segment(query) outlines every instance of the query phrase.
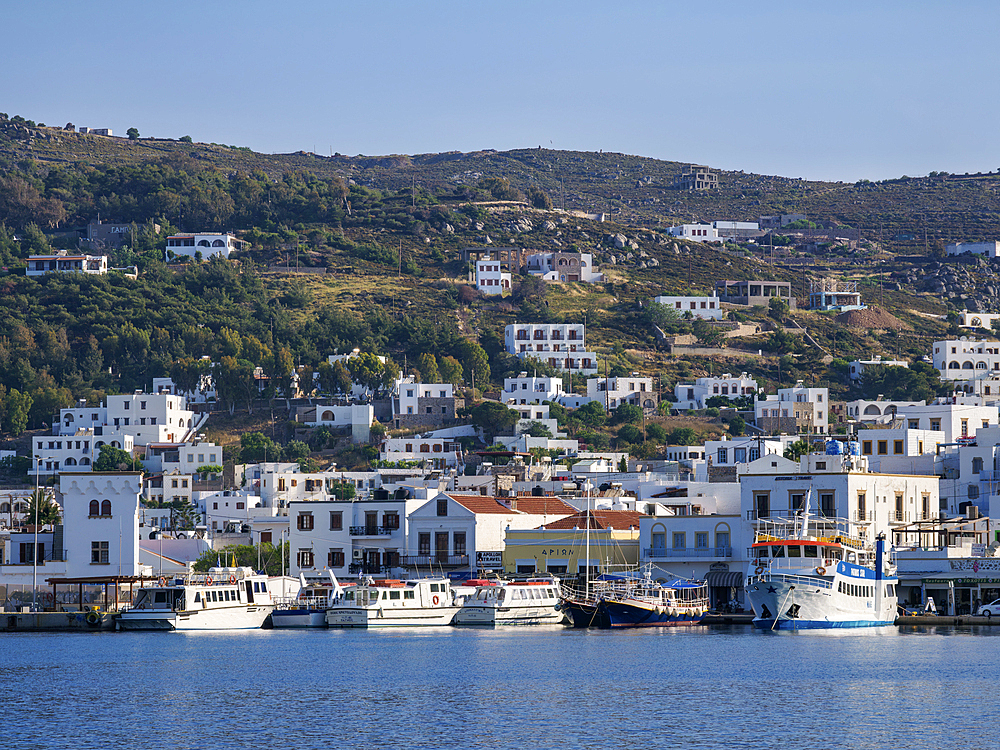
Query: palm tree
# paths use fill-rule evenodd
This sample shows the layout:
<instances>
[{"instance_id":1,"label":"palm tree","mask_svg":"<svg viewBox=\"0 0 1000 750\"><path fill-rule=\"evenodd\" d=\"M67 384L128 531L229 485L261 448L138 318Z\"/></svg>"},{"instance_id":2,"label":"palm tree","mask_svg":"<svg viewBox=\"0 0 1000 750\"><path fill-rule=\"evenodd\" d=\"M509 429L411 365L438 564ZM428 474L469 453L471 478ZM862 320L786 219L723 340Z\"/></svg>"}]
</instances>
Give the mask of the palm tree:
<instances>
[{"instance_id":1,"label":"palm tree","mask_svg":"<svg viewBox=\"0 0 1000 750\"><path fill-rule=\"evenodd\" d=\"M28 523L34 525L36 519L39 526L57 524L61 520L62 508L56 503L52 494L44 489L39 489L32 492L28 500L28 507L24 514Z\"/></svg>"}]
</instances>

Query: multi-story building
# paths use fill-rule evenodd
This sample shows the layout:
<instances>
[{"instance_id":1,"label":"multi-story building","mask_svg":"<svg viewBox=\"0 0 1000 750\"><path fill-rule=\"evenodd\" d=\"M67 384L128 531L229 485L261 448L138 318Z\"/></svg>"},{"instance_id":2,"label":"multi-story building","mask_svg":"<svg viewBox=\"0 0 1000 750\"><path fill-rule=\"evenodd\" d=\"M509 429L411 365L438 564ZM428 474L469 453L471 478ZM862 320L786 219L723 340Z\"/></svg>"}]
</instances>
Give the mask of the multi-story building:
<instances>
[{"instance_id":1,"label":"multi-story building","mask_svg":"<svg viewBox=\"0 0 1000 750\"><path fill-rule=\"evenodd\" d=\"M758 389L757 382L745 372L736 377L731 374L726 373L719 377L705 377L696 379L693 384L686 384L682 383L675 386L675 408L679 410L702 409L706 407L706 400L718 396L722 396L731 400L746 396L756 396Z\"/></svg>"},{"instance_id":2,"label":"multi-story building","mask_svg":"<svg viewBox=\"0 0 1000 750\"><path fill-rule=\"evenodd\" d=\"M681 174L670 186L675 189L697 191L719 189L718 175L707 166L690 164L684 166Z\"/></svg>"},{"instance_id":3,"label":"multi-story building","mask_svg":"<svg viewBox=\"0 0 1000 750\"><path fill-rule=\"evenodd\" d=\"M909 429L939 431L944 433L944 443L954 443L961 439L974 437L979 429L998 425L998 408L996 404L986 405L981 396L956 394L955 396L937 398L932 403L858 400L846 403L845 407L848 417L861 422L889 423L898 420Z\"/></svg>"},{"instance_id":4,"label":"multi-story building","mask_svg":"<svg viewBox=\"0 0 1000 750\"><path fill-rule=\"evenodd\" d=\"M199 254L202 259L206 260L213 256L219 255L228 259L231 253L243 249L247 243L228 233L194 233L172 235L167 238L166 260L181 257L196 258Z\"/></svg>"},{"instance_id":5,"label":"multi-story building","mask_svg":"<svg viewBox=\"0 0 1000 750\"><path fill-rule=\"evenodd\" d=\"M37 472L41 475L53 475L65 470L76 472L87 472L99 456L101 447L107 445L123 450L131 455L134 447L133 436L120 429L98 426L91 428L81 427L72 432L62 432L48 436L35 437L33 441Z\"/></svg>"},{"instance_id":6,"label":"multi-story building","mask_svg":"<svg viewBox=\"0 0 1000 750\"><path fill-rule=\"evenodd\" d=\"M603 275L594 268L592 253L584 253L557 251L547 252L533 252L527 256L527 270L529 274L539 276L545 281L564 282L580 282L596 283L603 280Z\"/></svg>"},{"instance_id":7,"label":"multi-story building","mask_svg":"<svg viewBox=\"0 0 1000 750\"><path fill-rule=\"evenodd\" d=\"M849 376L852 381L858 381L863 377L865 369L873 367L900 367L909 368L909 362L904 360L898 360L884 359L878 355L869 360L855 360L849 363Z\"/></svg>"},{"instance_id":8,"label":"multi-story building","mask_svg":"<svg viewBox=\"0 0 1000 750\"><path fill-rule=\"evenodd\" d=\"M297 413L305 425L312 427L325 426L335 429L350 430L353 442L367 442L370 438L372 425L374 421L374 406L369 403L351 403L335 405L319 405L301 408Z\"/></svg>"},{"instance_id":9,"label":"multi-story building","mask_svg":"<svg viewBox=\"0 0 1000 750\"><path fill-rule=\"evenodd\" d=\"M974 379L1000 372L1000 341L983 339L979 340L963 337L957 340L938 341L933 344L932 362L943 380L962 381Z\"/></svg>"},{"instance_id":10,"label":"multi-story building","mask_svg":"<svg viewBox=\"0 0 1000 750\"><path fill-rule=\"evenodd\" d=\"M959 327L991 330L995 321L1000 320L1000 314L996 313L985 313L971 312L966 310L959 313L960 319Z\"/></svg>"},{"instance_id":11,"label":"multi-story building","mask_svg":"<svg viewBox=\"0 0 1000 750\"><path fill-rule=\"evenodd\" d=\"M827 434L829 398L827 388L806 388L800 379L793 388L778 389L778 393L755 399L755 425L766 433L773 434L787 433L810 434Z\"/></svg>"},{"instance_id":12,"label":"multi-story building","mask_svg":"<svg viewBox=\"0 0 1000 750\"><path fill-rule=\"evenodd\" d=\"M584 324L515 324L505 327L505 345L508 352L522 358L533 357L547 362L558 369L585 374L597 373L597 354L586 350Z\"/></svg>"},{"instance_id":13,"label":"multi-story building","mask_svg":"<svg viewBox=\"0 0 1000 750\"><path fill-rule=\"evenodd\" d=\"M500 260L487 256L476 261L475 280L476 288L485 294L492 295L500 295L507 294L511 291L512 275L509 264Z\"/></svg>"},{"instance_id":14,"label":"multi-story building","mask_svg":"<svg viewBox=\"0 0 1000 750\"><path fill-rule=\"evenodd\" d=\"M108 273L108 257L103 255L69 254L64 249L53 255L29 255L26 275L30 277L43 275L51 273L82 273L94 275L102 275Z\"/></svg>"},{"instance_id":15,"label":"multi-story building","mask_svg":"<svg viewBox=\"0 0 1000 750\"><path fill-rule=\"evenodd\" d=\"M457 407L453 384L447 383L419 383L412 377L399 378L395 383L393 393L393 420L395 428L401 428L422 426L435 427L454 422L457 415Z\"/></svg>"},{"instance_id":16,"label":"multi-story building","mask_svg":"<svg viewBox=\"0 0 1000 750\"><path fill-rule=\"evenodd\" d=\"M689 313L691 317L696 319L717 320L723 319L724 313L720 305L720 299L716 296L686 296L662 295L654 298L654 302L661 304L676 311L679 316L683 316Z\"/></svg>"},{"instance_id":17,"label":"multi-story building","mask_svg":"<svg viewBox=\"0 0 1000 750\"><path fill-rule=\"evenodd\" d=\"M606 410L612 411L622 404L627 404L639 406L649 413L655 412L657 407L659 398L654 386L653 379L648 377L641 377L634 373L629 376L591 378L587 380L587 394L591 401L598 401L604 405Z\"/></svg>"},{"instance_id":18,"label":"multi-story building","mask_svg":"<svg viewBox=\"0 0 1000 750\"><path fill-rule=\"evenodd\" d=\"M716 294L721 301L736 305L749 306L762 306L767 307L773 298L783 299L788 305L790 309L797 309L797 301L791 290L791 282L785 282L765 280L721 280L716 282Z\"/></svg>"},{"instance_id":19,"label":"multi-story building","mask_svg":"<svg viewBox=\"0 0 1000 750\"><path fill-rule=\"evenodd\" d=\"M58 435L75 435L80 428L95 430L95 436L97 428L110 428L132 436L135 445L145 445L151 442L186 442L207 419L208 414L198 415L187 409L185 400L182 396L136 393L107 396L105 404L100 407L91 407L81 404L74 407L60 410Z\"/></svg>"},{"instance_id":20,"label":"multi-story building","mask_svg":"<svg viewBox=\"0 0 1000 750\"><path fill-rule=\"evenodd\" d=\"M64 555L66 577L94 579L140 575L139 542L140 502L142 489L140 472L88 473L62 472L59 478L59 498L63 514L62 544ZM47 570L44 577L51 577Z\"/></svg>"},{"instance_id":21,"label":"multi-story building","mask_svg":"<svg viewBox=\"0 0 1000 750\"><path fill-rule=\"evenodd\" d=\"M857 281L845 281L831 278L810 281L809 308L815 310L830 310L845 311L865 309L866 307L861 300L861 295L857 288Z\"/></svg>"},{"instance_id":22,"label":"multi-story building","mask_svg":"<svg viewBox=\"0 0 1000 750\"><path fill-rule=\"evenodd\" d=\"M433 469L457 468L462 462L462 444L452 437L440 437L415 435L406 437L384 439L379 446L379 460L393 462L410 462L425 463Z\"/></svg>"}]
</instances>

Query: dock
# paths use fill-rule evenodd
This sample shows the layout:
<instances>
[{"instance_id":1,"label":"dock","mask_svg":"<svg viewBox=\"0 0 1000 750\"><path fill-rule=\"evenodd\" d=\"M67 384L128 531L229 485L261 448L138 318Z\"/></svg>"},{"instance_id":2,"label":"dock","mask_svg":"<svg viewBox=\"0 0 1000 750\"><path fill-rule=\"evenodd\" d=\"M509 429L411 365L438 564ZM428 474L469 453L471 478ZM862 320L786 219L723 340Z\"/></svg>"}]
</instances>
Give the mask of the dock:
<instances>
[{"instance_id":1,"label":"dock","mask_svg":"<svg viewBox=\"0 0 1000 750\"><path fill-rule=\"evenodd\" d=\"M39 612L20 612L0 611L0 632L25 632L70 631L90 632L109 631L114 629L113 614L106 612L73 610L75 611Z\"/></svg>"}]
</instances>

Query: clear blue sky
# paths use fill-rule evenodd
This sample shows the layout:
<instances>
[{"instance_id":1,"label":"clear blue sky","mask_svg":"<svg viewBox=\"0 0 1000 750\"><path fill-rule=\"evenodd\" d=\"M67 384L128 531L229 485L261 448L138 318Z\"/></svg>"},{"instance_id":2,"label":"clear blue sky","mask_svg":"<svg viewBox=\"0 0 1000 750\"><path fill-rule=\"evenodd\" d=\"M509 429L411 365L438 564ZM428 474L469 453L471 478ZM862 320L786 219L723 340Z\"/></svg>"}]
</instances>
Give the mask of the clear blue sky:
<instances>
[{"instance_id":1,"label":"clear blue sky","mask_svg":"<svg viewBox=\"0 0 1000 750\"><path fill-rule=\"evenodd\" d=\"M484 2L211 2L85 2L34 0L4 7L4 71L0 76L0 110L46 123L110 127L118 134L134 126L143 134L242 145L264 152L418 153L532 147L614 151L729 169L812 179L881 179L939 170L959 172L997 169L1000 2L842 2Z\"/></svg>"}]
</instances>

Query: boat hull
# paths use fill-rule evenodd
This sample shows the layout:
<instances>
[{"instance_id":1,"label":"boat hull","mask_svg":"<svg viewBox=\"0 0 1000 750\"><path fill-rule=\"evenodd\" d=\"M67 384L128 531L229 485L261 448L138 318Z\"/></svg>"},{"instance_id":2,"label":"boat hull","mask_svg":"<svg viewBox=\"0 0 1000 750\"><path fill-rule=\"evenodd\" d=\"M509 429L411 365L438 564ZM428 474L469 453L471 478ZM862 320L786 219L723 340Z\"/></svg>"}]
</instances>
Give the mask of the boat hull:
<instances>
[{"instance_id":1,"label":"boat hull","mask_svg":"<svg viewBox=\"0 0 1000 750\"><path fill-rule=\"evenodd\" d=\"M271 613L272 607L268 605L185 611L166 611L128 610L120 614L116 622L116 629L152 631L173 630L182 631L260 629L267 617Z\"/></svg>"},{"instance_id":2,"label":"boat hull","mask_svg":"<svg viewBox=\"0 0 1000 750\"><path fill-rule=\"evenodd\" d=\"M745 592L754 612L753 626L770 630L878 627L894 624L897 598L882 596L880 610L876 611L874 597L850 596L837 590L836 584L840 577L812 577L800 575L789 576L765 574L752 579ZM872 579L852 579L863 584L882 585L897 583L894 579L882 579L878 584Z\"/></svg>"},{"instance_id":3,"label":"boat hull","mask_svg":"<svg viewBox=\"0 0 1000 750\"><path fill-rule=\"evenodd\" d=\"M519 625L559 624L565 620L564 615L554 607L500 607L478 606L463 606L454 617L453 624L461 626L483 626L487 627L496 626Z\"/></svg>"},{"instance_id":4,"label":"boat hull","mask_svg":"<svg viewBox=\"0 0 1000 750\"><path fill-rule=\"evenodd\" d=\"M564 599L562 603L562 609L569 617L574 628L586 628L609 629L611 625L606 612L597 601Z\"/></svg>"},{"instance_id":5,"label":"boat hull","mask_svg":"<svg viewBox=\"0 0 1000 750\"><path fill-rule=\"evenodd\" d=\"M334 607L326 612L326 625L331 628L369 628L449 626L459 609L457 606L429 608L407 608L403 609L359 607Z\"/></svg>"},{"instance_id":6,"label":"boat hull","mask_svg":"<svg viewBox=\"0 0 1000 750\"><path fill-rule=\"evenodd\" d=\"M647 605L643 603L615 602L602 602L601 607L607 612L607 618L611 628L665 627L699 625L704 617L704 612L686 609L672 610Z\"/></svg>"},{"instance_id":7,"label":"boat hull","mask_svg":"<svg viewBox=\"0 0 1000 750\"><path fill-rule=\"evenodd\" d=\"M275 609L271 614L272 627L276 629L295 628L326 628L326 609L306 608L294 608L292 609Z\"/></svg>"}]
</instances>

